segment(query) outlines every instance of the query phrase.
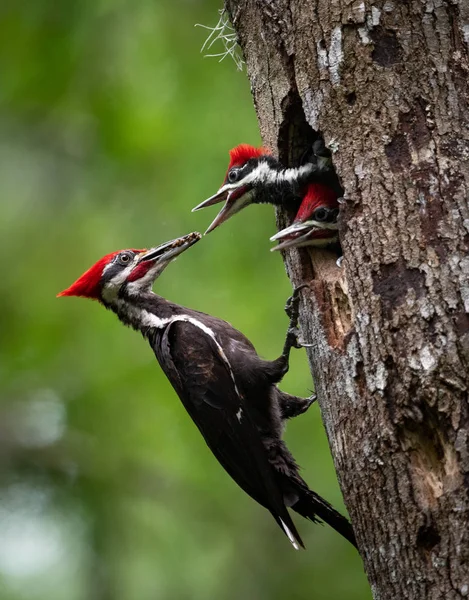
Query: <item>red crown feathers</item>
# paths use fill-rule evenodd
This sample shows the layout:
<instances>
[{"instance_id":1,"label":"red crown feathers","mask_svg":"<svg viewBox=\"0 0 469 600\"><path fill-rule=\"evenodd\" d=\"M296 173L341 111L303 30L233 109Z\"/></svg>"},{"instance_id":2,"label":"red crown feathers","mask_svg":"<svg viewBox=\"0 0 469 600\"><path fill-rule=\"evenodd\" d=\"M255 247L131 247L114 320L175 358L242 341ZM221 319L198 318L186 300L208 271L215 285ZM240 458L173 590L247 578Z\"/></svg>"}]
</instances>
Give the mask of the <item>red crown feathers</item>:
<instances>
[{"instance_id":1,"label":"red crown feathers","mask_svg":"<svg viewBox=\"0 0 469 600\"><path fill-rule=\"evenodd\" d=\"M324 205L329 208L339 207L337 200L337 195L334 190L327 186L319 183L311 183L308 187L305 195L295 218L295 222L308 220L314 211L319 206Z\"/></svg>"},{"instance_id":2,"label":"red crown feathers","mask_svg":"<svg viewBox=\"0 0 469 600\"><path fill-rule=\"evenodd\" d=\"M230 169L234 166L240 166L244 164L249 160L253 158L257 158L263 155L269 155L271 154L270 150L264 147L256 148L250 145L246 144L241 144L230 150L230 161L228 169Z\"/></svg>"},{"instance_id":3,"label":"red crown feathers","mask_svg":"<svg viewBox=\"0 0 469 600\"><path fill-rule=\"evenodd\" d=\"M109 264L114 257L122 251L117 251L106 255L99 260L68 288L59 293L56 297L69 296L76 296L94 299L99 299L100 295L100 283L103 271L107 264ZM134 250L132 252L139 253L143 252L143 250Z\"/></svg>"}]
</instances>

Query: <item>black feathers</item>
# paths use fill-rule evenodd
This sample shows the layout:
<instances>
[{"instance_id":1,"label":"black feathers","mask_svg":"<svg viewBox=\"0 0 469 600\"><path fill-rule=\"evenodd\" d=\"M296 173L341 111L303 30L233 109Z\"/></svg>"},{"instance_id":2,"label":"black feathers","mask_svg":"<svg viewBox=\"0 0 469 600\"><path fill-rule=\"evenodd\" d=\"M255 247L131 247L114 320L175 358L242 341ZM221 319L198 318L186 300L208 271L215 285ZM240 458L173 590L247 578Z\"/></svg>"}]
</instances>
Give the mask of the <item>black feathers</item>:
<instances>
[{"instance_id":1,"label":"black feathers","mask_svg":"<svg viewBox=\"0 0 469 600\"><path fill-rule=\"evenodd\" d=\"M217 460L242 489L270 512L295 547L304 545L286 507L291 507L301 515L314 521L323 519L354 545L353 531L349 522L319 496L310 490L299 474L296 462L281 438L285 419L302 414L315 398L297 398L279 390L276 385L289 367L284 355L273 361L261 359L248 339L228 323L205 314L171 303L149 291L138 296L121 297L118 304L111 306L123 322L141 331L148 339L162 368Z\"/></svg>"}]
</instances>

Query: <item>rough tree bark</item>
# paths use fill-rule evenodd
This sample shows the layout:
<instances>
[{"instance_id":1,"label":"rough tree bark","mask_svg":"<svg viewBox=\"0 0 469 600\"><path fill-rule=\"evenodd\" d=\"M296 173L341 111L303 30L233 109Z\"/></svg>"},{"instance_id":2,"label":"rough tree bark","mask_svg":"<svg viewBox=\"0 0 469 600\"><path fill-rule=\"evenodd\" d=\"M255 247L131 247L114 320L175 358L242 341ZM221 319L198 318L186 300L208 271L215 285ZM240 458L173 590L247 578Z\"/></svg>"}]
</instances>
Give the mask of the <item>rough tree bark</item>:
<instances>
[{"instance_id":1,"label":"rough tree bark","mask_svg":"<svg viewBox=\"0 0 469 600\"><path fill-rule=\"evenodd\" d=\"M304 337L315 345L308 354L323 418L344 498L353 523L375 599L448 599L469 597L469 413L468 409L469 359L469 92L468 88L469 0L226 0L226 5L245 57L263 140L285 163L292 164L309 142L320 134L334 151L333 161L346 195L341 217L342 269L337 268L331 252L290 251L285 258L292 285L310 282L311 292L305 295L300 319ZM292 215L278 214L280 226Z\"/></svg>"}]
</instances>

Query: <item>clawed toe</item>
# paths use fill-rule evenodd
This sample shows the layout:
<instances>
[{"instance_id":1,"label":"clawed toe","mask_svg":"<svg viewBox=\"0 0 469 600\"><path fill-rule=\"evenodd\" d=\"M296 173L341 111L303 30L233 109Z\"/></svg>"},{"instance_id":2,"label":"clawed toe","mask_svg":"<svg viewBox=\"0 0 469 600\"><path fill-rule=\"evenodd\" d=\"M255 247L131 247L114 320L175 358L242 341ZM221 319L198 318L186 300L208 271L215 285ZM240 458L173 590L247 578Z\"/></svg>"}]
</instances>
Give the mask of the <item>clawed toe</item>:
<instances>
[{"instance_id":1,"label":"clawed toe","mask_svg":"<svg viewBox=\"0 0 469 600\"><path fill-rule=\"evenodd\" d=\"M300 297L299 292L303 289L310 286L307 284L302 284L293 289L293 293L287 300L285 307L285 311L287 315L290 319L295 319L298 313L298 308Z\"/></svg>"},{"instance_id":2,"label":"clawed toe","mask_svg":"<svg viewBox=\"0 0 469 600\"><path fill-rule=\"evenodd\" d=\"M297 328L289 328L288 332L287 333L287 342L290 347L293 347L297 349L299 349L304 346L303 345L299 340L298 338L299 332Z\"/></svg>"},{"instance_id":3,"label":"clawed toe","mask_svg":"<svg viewBox=\"0 0 469 600\"><path fill-rule=\"evenodd\" d=\"M301 414L305 413L316 400L317 398L316 394L313 394L309 397L304 399L304 405L301 410L300 413Z\"/></svg>"}]
</instances>

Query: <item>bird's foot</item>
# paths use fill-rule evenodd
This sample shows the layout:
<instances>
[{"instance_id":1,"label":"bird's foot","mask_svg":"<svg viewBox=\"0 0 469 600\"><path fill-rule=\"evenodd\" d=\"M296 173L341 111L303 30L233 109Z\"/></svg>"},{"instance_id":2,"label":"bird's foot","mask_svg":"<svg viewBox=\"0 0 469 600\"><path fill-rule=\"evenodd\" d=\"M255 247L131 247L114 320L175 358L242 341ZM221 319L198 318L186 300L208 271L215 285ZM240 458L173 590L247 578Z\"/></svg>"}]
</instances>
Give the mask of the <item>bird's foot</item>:
<instances>
[{"instance_id":1,"label":"bird's foot","mask_svg":"<svg viewBox=\"0 0 469 600\"><path fill-rule=\"evenodd\" d=\"M288 299L285 306L285 311L287 315L290 319L290 328L296 326L298 320L299 312L300 291L304 288L309 287L308 284L302 284L294 289L293 293Z\"/></svg>"},{"instance_id":2,"label":"bird's foot","mask_svg":"<svg viewBox=\"0 0 469 600\"><path fill-rule=\"evenodd\" d=\"M298 339L299 334L298 327L300 292L303 288L308 287L308 284L302 284L294 289L292 296L288 299L285 307L285 311L290 320L289 326L288 328L282 356L288 366L290 352L291 348L300 348L305 345Z\"/></svg>"},{"instance_id":3,"label":"bird's foot","mask_svg":"<svg viewBox=\"0 0 469 600\"><path fill-rule=\"evenodd\" d=\"M289 327L286 337L285 346L288 346L289 350L291 348L299 349L302 347L302 343L299 339L299 331L297 327Z\"/></svg>"},{"instance_id":4,"label":"bird's foot","mask_svg":"<svg viewBox=\"0 0 469 600\"><path fill-rule=\"evenodd\" d=\"M282 420L293 418L305 413L314 402L316 399L316 395L314 394L306 398L297 397L283 392L282 393L279 404L281 412Z\"/></svg>"},{"instance_id":5,"label":"bird's foot","mask_svg":"<svg viewBox=\"0 0 469 600\"><path fill-rule=\"evenodd\" d=\"M313 394L309 396L310 397L304 399L304 405L302 409L300 414L302 414L306 412L310 407L317 399L317 395L315 394Z\"/></svg>"},{"instance_id":6,"label":"bird's foot","mask_svg":"<svg viewBox=\"0 0 469 600\"><path fill-rule=\"evenodd\" d=\"M317 398L316 394L312 394L312 395L306 398L302 398L297 400L296 407L296 411L294 416L298 416L305 413L316 400Z\"/></svg>"}]
</instances>

